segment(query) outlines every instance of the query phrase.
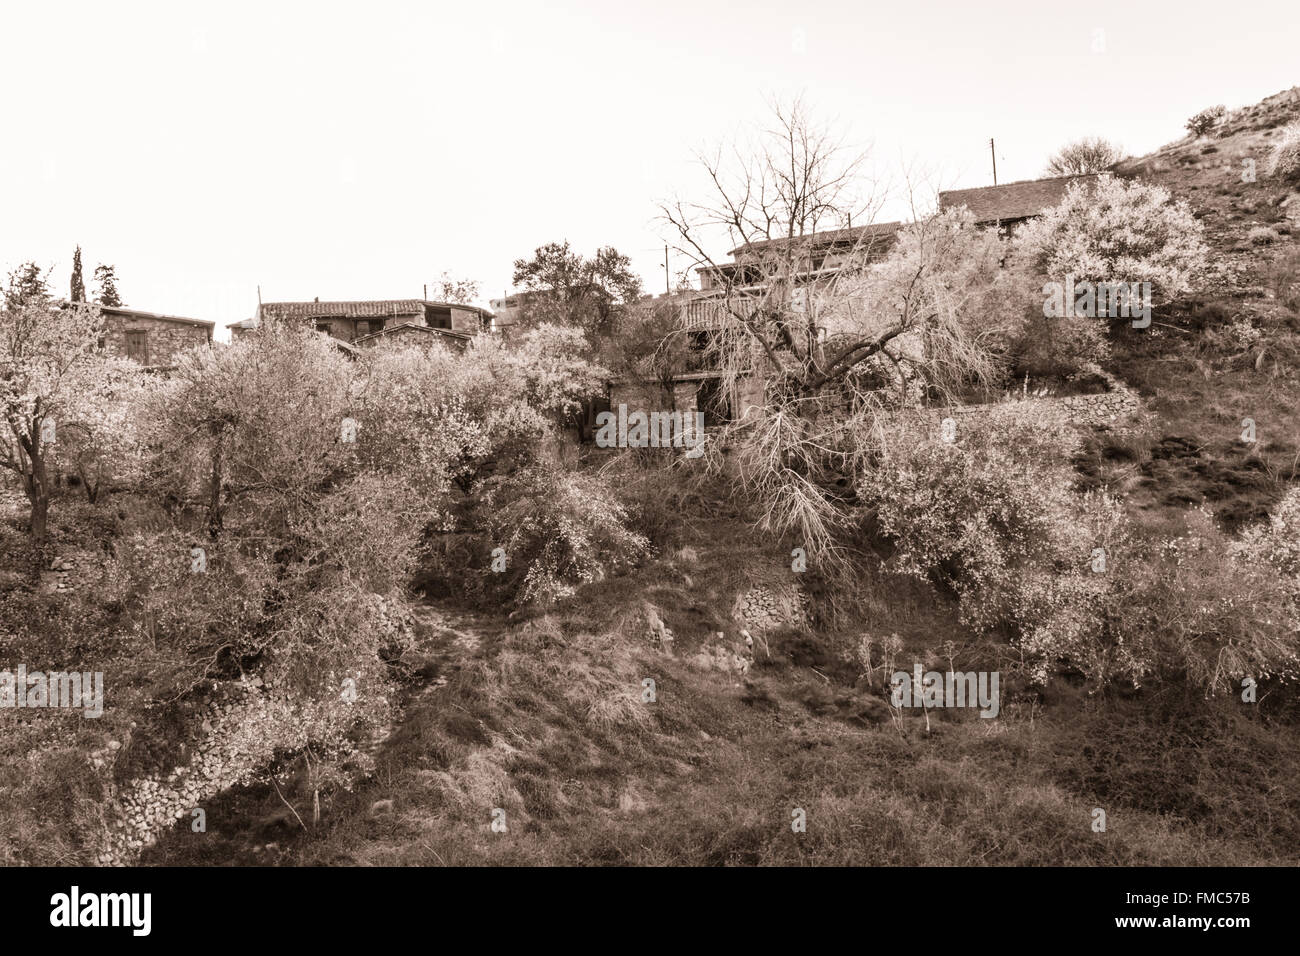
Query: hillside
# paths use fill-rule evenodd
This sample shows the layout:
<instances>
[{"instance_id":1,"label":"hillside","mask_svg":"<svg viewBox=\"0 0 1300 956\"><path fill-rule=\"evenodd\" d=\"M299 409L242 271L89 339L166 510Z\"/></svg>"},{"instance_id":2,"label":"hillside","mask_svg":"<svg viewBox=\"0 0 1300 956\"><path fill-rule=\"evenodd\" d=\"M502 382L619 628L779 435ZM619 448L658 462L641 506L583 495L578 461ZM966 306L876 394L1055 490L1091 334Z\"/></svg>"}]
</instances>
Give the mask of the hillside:
<instances>
[{"instance_id":1,"label":"hillside","mask_svg":"<svg viewBox=\"0 0 1300 956\"><path fill-rule=\"evenodd\" d=\"M276 787L235 787L208 809L209 831L200 839L178 826L142 858L152 864L898 864L1251 864L1300 862L1300 749L1294 708L1266 699L1255 709L1172 685L1091 693L1064 676L1040 691L1007 680L997 721L956 709L901 716L887 705L883 681L858 656L864 635L878 651L897 635L896 659L992 670L1016 655L1014 647L960 626L953 596L869 560L847 621L814 568L801 575L790 568L792 542L765 538L718 484L675 487L657 507L656 557L634 573L588 584L550 611L513 615L446 602L424 606L418 625L424 664L409 684L397 727L375 748L376 770L359 788L323 795L319 823L310 823L311 791L288 767ZM1117 167L1117 174L1160 184L1191 203L1212 244L1212 270L1193 294L1159 311L1150 330L1115 329L1109 371L1138 392L1144 409L1138 429L1096 434L1076 463L1080 488L1107 488L1149 529L1179 529L1188 508L1210 508L1221 526L1233 532L1262 521L1300 472L1300 310L1282 301L1284 262L1296 262L1300 193L1263 175L1270 140L1300 113L1299 87L1232 113L1215 137L1183 139ZM767 595L752 667L743 670L738 628L760 612L738 610L755 587ZM1239 440L1246 417L1257 423L1258 443ZM806 812L807 833L791 832L793 811ZM1096 807L1108 813L1105 833L1091 828ZM505 810L506 831L491 829L493 809ZM807 627L800 617L795 588L807 595ZM1248 159L1257 161L1255 182L1240 176ZM654 701L643 699L644 679L654 680Z\"/></svg>"}]
</instances>

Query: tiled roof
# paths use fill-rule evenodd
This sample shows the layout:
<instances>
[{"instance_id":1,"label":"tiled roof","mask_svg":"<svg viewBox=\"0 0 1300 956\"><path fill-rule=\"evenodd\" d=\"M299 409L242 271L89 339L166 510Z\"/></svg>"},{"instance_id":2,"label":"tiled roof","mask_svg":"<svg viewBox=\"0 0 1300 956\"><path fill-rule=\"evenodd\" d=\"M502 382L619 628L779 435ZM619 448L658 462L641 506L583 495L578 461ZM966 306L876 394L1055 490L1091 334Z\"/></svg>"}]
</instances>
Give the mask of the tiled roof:
<instances>
[{"instance_id":1,"label":"tiled roof","mask_svg":"<svg viewBox=\"0 0 1300 956\"><path fill-rule=\"evenodd\" d=\"M759 250L788 243L805 243L812 247L851 242L856 243L874 239L892 237L903 225L899 222L888 222L855 227L821 231L793 237L782 237L746 243L732 250L727 254L734 256L739 252Z\"/></svg>"},{"instance_id":2,"label":"tiled roof","mask_svg":"<svg viewBox=\"0 0 1300 956\"><path fill-rule=\"evenodd\" d=\"M156 313L120 307L97 305L101 313L121 316L129 318L141 318L206 327L215 327L214 321Z\"/></svg>"},{"instance_id":3,"label":"tiled roof","mask_svg":"<svg viewBox=\"0 0 1300 956\"><path fill-rule=\"evenodd\" d=\"M984 223L1025 218L1035 216L1056 205L1062 200L1071 184L1075 182L1090 184L1098 178L1094 174L1025 181L994 186L939 192L939 204L942 211L965 205L973 213L977 222Z\"/></svg>"},{"instance_id":4,"label":"tiled roof","mask_svg":"<svg viewBox=\"0 0 1300 956\"><path fill-rule=\"evenodd\" d=\"M259 315L284 319L344 318L351 319L386 318L401 315L422 315L425 307L459 309L490 316L491 312L478 306L429 300L403 299L399 300L328 301L292 302L270 302L261 304Z\"/></svg>"},{"instance_id":5,"label":"tiled roof","mask_svg":"<svg viewBox=\"0 0 1300 956\"><path fill-rule=\"evenodd\" d=\"M421 300L408 299L404 300L272 302L261 304L261 315L286 319L305 319L323 317L364 318L423 313L424 304Z\"/></svg>"}]
</instances>

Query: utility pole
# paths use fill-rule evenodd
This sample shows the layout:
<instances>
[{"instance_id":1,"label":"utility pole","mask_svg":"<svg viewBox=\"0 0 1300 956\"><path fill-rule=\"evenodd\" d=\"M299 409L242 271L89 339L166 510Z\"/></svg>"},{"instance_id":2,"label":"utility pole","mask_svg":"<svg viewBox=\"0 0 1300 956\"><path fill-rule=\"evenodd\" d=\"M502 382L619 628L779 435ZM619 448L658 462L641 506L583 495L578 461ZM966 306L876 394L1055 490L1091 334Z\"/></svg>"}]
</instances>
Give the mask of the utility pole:
<instances>
[{"instance_id":1,"label":"utility pole","mask_svg":"<svg viewBox=\"0 0 1300 956\"><path fill-rule=\"evenodd\" d=\"M996 157L994 149L994 139L990 137L990 149L992 161L993 173L993 184L997 186L996 161Z\"/></svg>"},{"instance_id":2,"label":"utility pole","mask_svg":"<svg viewBox=\"0 0 1300 956\"><path fill-rule=\"evenodd\" d=\"M665 284L666 294L671 294L669 264L668 246L666 243L664 249Z\"/></svg>"}]
</instances>

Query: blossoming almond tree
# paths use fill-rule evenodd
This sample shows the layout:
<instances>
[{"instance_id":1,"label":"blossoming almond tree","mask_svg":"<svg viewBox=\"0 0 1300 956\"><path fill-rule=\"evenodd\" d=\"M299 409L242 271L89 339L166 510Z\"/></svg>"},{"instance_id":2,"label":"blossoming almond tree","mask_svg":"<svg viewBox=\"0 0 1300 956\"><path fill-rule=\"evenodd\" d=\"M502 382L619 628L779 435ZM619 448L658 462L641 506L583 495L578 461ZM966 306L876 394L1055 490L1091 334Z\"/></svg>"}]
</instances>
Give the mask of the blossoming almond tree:
<instances>
[{"instance_id":1,"label":"blossoming almond tree","mask_svg":"<svg viewBox=\"0 0 1300 956\"><path fill-rule=\"evenodd\" d=\"M1017 261L1053 281L1064 283L1068 277L1093 283L1150 282L1156 303L1187 292L1206 267L1208 251L1202 225L1185 201L1172 202L1170 192L1162 187L1105 176L1094 184L1072 183L1063 201L1020 229L1013 240Z\"/></svg>"},{"instance_id":2,"label":"blossoming almond tree","mask_svg":"<svg viewBox=\"0 0 1300 956\"><path fill-rule=\"evenodd\" d=\"M59 441L59 429L70 423L99 421L105 427L109 404L102 401L104 391L114 379L128 373L123 360L106 355L98 346L103 321L97 308L78 303L61 309L46 301L34 301L0 313L0 457L0 467L16 475L31 506L30 521L31 539L38 547L46 542L52 483L52 443Z\"/></svg>"},{"instance_id":3,"label":"blossoming almond tree","mask_svg":"<svg viewBox=\"0 0 1300 956\"><path fill-rule=\"evenodd\" d=\"M159 392L152 418L157 426L151 440L155 450L155 471L173 482L171 493L184 502L205 500L209 535L215 539L223 527L225 508L235 496L276 502L266 513L279 521L295 510L311 507L319 491L350 468L355 446L342 437L343 420L349 415L354 372L352 365L326 338L308 330L266 324L255 340L238 341L223 349L196 349L182 355L167 387Z\"/></svg>"},{"instance_id":4,"label":"blossoming almond tree","mask_svg":"<svg viewBox=\"0 0 1300 956\"><path fill-rule=\"evenodd\" d=\"M58 442L52 446L59 469L76 474L89 503L95 504L106 488L134 485L143 476L146 454L141 427L150 396L160 389L162 382L125 358L107 358L84 370L90 373L80 390L85 400L79 403L72 417L58 426Z\"/></svg>"}]
</instances>

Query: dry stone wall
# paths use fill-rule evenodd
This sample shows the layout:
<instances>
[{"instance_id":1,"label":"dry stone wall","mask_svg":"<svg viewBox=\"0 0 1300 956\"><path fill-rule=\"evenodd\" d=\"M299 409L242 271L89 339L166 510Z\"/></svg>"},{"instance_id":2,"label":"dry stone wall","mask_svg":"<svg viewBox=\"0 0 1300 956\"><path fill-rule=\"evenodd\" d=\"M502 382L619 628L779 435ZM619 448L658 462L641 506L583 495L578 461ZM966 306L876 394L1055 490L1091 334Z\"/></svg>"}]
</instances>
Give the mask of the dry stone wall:
<instances>
[{"instance_id":1,"label":"dry stone wall","mask_svg":"<svg viewBox=\"0 0 1300 956\"><path fill-rule=\"evenodd\" d=\"M1019 405L1027 409L1035 407L1060 409L1071 424L1080 427L1114 427L1120 425L1140 408L1140 399L1131 389L1121 386L1108 392L1082 395L1011 398L1002 402L911 410L904 415L937 423L946 418L958 419L968 416L985 414L993 410Z\"/></svg>"}]
</instances>

